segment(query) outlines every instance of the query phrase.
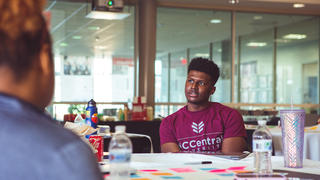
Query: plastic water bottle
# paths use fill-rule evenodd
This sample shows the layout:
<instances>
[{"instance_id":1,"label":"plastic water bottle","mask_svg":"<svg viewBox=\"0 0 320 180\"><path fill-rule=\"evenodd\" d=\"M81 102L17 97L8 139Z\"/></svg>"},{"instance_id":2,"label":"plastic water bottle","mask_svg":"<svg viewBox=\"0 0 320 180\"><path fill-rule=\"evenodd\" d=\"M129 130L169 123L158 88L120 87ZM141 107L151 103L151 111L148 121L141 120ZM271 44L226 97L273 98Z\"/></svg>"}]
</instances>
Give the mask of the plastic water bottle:
<instances>
[{"instance_id":1,"label":"plastic water bottle","mask_svg":"<svg viewBox=\"0 0 320 180\"><path fill-rule=\"evenodd\" d=\"M252 145L254 156L254 168L256 173L263 174L269 174L273 172L272 169L271 159L272 153L272 136L270 132L266 126L266 121L262 120L258 121L258 128L254 131L252 139Z\"/></svg>"},{"instance_id":2,"label":"plastic water bottle","mask_svg":"<svg viewBox=\"0 0 320 180\"><path fill-rule=\"evenodd\" d=\"M113 180L129 180L130 178L130 163L132 151L132 145L131 141L128 137L125 132L126 128L125 126L115 126L116 132L113 136L109 144L109 150L110 172L110 179Z\"/></svg>"}]
</instances>

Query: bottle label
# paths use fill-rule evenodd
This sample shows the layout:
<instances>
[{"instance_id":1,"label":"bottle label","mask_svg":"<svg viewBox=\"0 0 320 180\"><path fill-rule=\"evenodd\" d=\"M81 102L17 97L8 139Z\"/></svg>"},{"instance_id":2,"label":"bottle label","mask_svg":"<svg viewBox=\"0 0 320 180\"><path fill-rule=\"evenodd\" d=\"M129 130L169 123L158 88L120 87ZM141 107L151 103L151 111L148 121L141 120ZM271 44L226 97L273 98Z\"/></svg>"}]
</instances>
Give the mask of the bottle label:
<instances>
[{"instance_id":1,"label":"bottle label","mask_svg":"<svg viewBox=\"0 0 320 180\"><path fill-rule=\"evenodd\" d=\"M86 118L90 118L90 111L87 110L86 113Z\"/></svg>"},{"instance_id":2,"label":"bottle label","mask_svg":"<svg viewBox=\"0 0 320 180\"><path fill-rule=\"evenodd\" d=\"M117 151L118 152L109 152L109 157L110 163L126 163L130 162L131 157L131 153L130 153L126 151L121 152Z\"/></svg>"},{"instance_id":3,"label":"bottle label","mask_svg":"<svg viewBox=\"0 0 320 180\"><path fill-rule=\"evenodd\" d=\"M252 147L254 152L272 152L272 140L253 140L253 145Z\"/></svg>"}]
</instances>

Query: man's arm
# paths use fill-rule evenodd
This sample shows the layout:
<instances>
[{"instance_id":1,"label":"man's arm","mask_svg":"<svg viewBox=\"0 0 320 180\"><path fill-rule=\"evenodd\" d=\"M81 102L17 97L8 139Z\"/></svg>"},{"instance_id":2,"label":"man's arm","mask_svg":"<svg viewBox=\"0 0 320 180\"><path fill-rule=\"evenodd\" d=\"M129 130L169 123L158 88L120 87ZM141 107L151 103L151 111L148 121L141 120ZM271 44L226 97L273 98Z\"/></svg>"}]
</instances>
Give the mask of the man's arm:
<instances>
[{"instance_id":1,"label":"man's arm","mask_svg":"<svg viewBox=\"0 0 320 180\"><path fill-rule=\"evenodd\" d=\"M237 154L241 153L246 150L247 150L247 145L246 141L244 137L229 137L231 138L226 138L223 140L222 147L222 153L225 154Z\"/></svg>"},{"instance_id":2,"label":"man's arm","mask_svg":"<svg viewBox=\"0 0 320 180\"><path fill-rule=\"evenodd\" d=\"M170 142L166 143L165 143L161 145L161 152L163 153L174 152L178 152L180 151L179 147L176 143Z\"/></svg>"}]
</instances>

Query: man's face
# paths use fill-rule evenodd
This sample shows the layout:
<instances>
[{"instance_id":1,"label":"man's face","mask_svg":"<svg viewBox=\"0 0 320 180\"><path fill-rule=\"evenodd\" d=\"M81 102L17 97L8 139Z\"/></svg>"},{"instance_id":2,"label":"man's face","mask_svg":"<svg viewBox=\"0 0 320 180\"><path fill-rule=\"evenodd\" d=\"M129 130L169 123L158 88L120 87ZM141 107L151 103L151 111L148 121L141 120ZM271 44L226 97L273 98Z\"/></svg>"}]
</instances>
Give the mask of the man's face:
<instances>
[{"instance_id":1,"label":"man's face","mask_svg":"<svg viewBox=\"0 0 320 180\"><path fill-rule=\"evenodd\" d=\"M194 70L190 70L188 74L185 86L185 95L187 99L188 103L190 103L200 105L208 102L209 97L214 93L215 89L212 82L211 77L207 74L206 73Z\"/></svg>"}]
</instances>

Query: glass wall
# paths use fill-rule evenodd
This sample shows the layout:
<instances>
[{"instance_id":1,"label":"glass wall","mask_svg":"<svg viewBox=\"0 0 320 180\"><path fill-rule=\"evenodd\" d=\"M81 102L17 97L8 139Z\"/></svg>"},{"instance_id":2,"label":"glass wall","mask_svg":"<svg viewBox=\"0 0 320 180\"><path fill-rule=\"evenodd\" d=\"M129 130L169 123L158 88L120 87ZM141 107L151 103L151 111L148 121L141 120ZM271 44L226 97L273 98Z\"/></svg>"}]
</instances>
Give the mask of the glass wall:
<instances>
[{"instance_id":1,"label":"glass wall","mask_svg":"<svg viewBox=\"0 0 320 180\"><path fill-rule=\"evenodd\" d=\"M204 57L212 59L217 63L221 71L220 78L216 84L217 90L210 100L218 102L231 103L231 93L235 94L235 103L258 104L278 104L291 104L291 96L294 104L319 104L319 17L254 13L235 12L235 28L236 36L235 63L234 92L231 92L231 65L232 61L231 38L231 12L167 8L158 8L157 27L157 56L163 55L170 65L169 69L158 75L164 77L159 85L168 88L160 93L169 95L167 103L185 103L184 87L187 65L193 57ZM168 114L172 113L170 107ZM156 93L160 91L156 88ZM168 80L163 82L164 78Z\"/></svg>"},{"instance_id":2,"label":"glass wall","mask_svg":"<svg viewBox=\"0 0 320 180\"><path fill-rule=\"evenodd\" d=\"M265 14L243 13L236 13L236 17L237 49L238 55L236 60L240 63L240 67L237 67L240 81L237 85L237 92L241 95L237 97L237 102L246 103L272 103L273 99L272 89L273 83L273 72L274 34L274 25L281 22L276 22L277 18L275 15Z\"/></svg>"},{"instance_id":3,"label":"glass wall","mask_svg":"<svg viewBox=\"0 0 320 180\"><path fill-rule=\"evenodd\" d=\"M68 104L62 105L55 103L68 102L87 102L92 98L97 102L125 102L132 101L134 88L134 7L126 6L123 11L131 14L127 17L119 20L93 19L86 17L90 10L91 3L81 2L49 1L46 8L51 12L51 32L53 43L56 76L55 91L53 102L54 105L53 110L54 116L61 120L62 115L68 112ZM102 113L104 108L97 109Z\"/></svg>"},{"instance_id":4,"label":"glass wall","mask_svg":"<svg viewBox=\"0 0 320 180\"><path fill-rule=\"evenodd\" d=\"M318 65L319 61L319 18L310 16L277 15L271 14L241 13L236 13L237 50L239 54L237 61L240 62L240 82L237 91L241 93L238 97L238 102L249 103L266 103L291 104L291 97L294 104L298 104L311 103L315 104L319 103L318 87L319 77Z\"/></svg>"},{"instance_id":5,"label":"glass wall","mask_svg":"<svg viewBox=\"0 0 320 180\"><path fill-rule=\"evenodd\" d=\"M212 59L220 66L222 74L216 85L217 89L212 98L214 101L225 102L230 102L231 80L231 33L230 12L207 10L179 9L175 8L165 8L159 7L157 17L157 61L162 61L156 64L156 72L159 67L157 65L161 65L162 73L156 73L156 90L155 88L156 97L155 102L163 102L164 98L157 98L160 97L168 97L165 102L170 103L186 103L184 92L185 81L187 76L187 66L191 59L195 57L204 57ZM174 112L183 105L169 107L169 114ZM165 117L168 114L161 114L160 109L156 105L155 114L160 114ZM169 66L166 66L167 62Z\"/></svg>"},{"instance_id":6,"label":"glass wall","mask_svg":"<svg viewBox=\"0 0 320 180\"><path fill-rule=\"evenodd\" d=\"M277 49L277 103L290 103L292 98L294 104L302 104L306 103L319 104L319 18L311 17L304 17L298 21L279 27L277 35L278 44Z\"/></svg>"},{"instance_id":7,"label":"glass wall","mask_svg":"<svg viewBox=\"0 0 320 180\"><path fill-rule=\"evenodd\" d=\"M291 104L291 98L294 104L319 104L319 31L320 22L319 17L255 13L235 12L235 67L235 73L232 77L232 62L231 11L224 11L158 7L157 12L155 75L155 117L171 114L186 104L184 89L188 63L195 57L203 57L213 59L220 68L221 74L216 86L216 91L210 100L225 103L241 103L253 104L274 105ZM81 1L74 2L68 1L48 1L47 10L51 11L51 33L53 40L56 79L54 100L52 110L55 117L67 113L71 103L86 103L92 98L98 102L107 103L98 110L102 113L105 108L121 108L123 103L132 102L134 94L134 77L135 71L134 56L135 8L131 6L125 6L124 11L131 15L121 20L107 20L91 19L86 17L91 8L87 2ZM234 89L231 93L232 78L234 81ZM231 101L232 92L235 96L234 102Z\"/></svg>"},{"instance_id":8,"label":"glass wall","mask_svg":"<svg viewBox=\"0 0 320 180\"><path fill-rule=\"evenodd\" d=\"M319 17L252 13L235 12L236 36L235 63L234 92L231 92L231 66L232 61L231 54L231 12L186 9L166 8L158 8L157 27L157 57L161 54L169 65L169 72L167 69L156 75L157 78L162 76L161 83L156 78L156 84L165 88L161 88L161 95L168 98L160 101L171 103L185 103L184 87L187 65L193 57L204 57L212 59L217 63L221 71L220 78L216 84L217 90L210 100L225 103L231 102L231 93L235 95L235 103L268 104L286 104L291 103L291 96L294 104L310 103L315 104L319 103L319 26ZM159 93L159 86L155 93ZM162 69L166 68L163 62Z\"/></svg>"},{"instance_id":9,"label":"glass wall","mask_svg":"<svg viewBox=\"0 0 320 180\"><path fill-rule=\"evenodd\" d=\"M164 82L166 83L170 83L170 102L183 102L185 101L184 88L185 83L187 74L187 66L186 51L184 50L182 51L178 51L170 53L171 54L170 61L170 78L169 82Z\"/></svg>"}]
</instances>

